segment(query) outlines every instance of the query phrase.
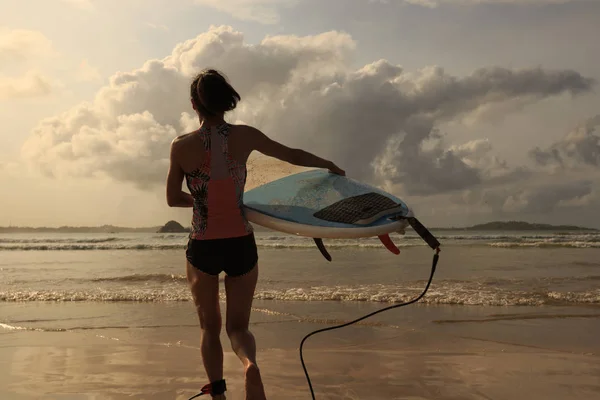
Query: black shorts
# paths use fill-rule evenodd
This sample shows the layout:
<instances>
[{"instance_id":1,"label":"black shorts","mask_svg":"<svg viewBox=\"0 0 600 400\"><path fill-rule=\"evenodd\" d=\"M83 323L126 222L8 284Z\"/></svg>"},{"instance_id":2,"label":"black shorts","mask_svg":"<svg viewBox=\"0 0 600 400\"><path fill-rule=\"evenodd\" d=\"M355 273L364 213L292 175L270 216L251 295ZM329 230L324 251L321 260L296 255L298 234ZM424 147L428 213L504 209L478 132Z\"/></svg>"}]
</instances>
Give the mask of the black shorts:
<instances>
[{"instance_id":1,"label":"black shorts","mask_svg":"<svg viewBox=\"0 0 600 400\"><path fill-rule=\"evenodd\" d=\"M241 276L251 271L257 263L258 259L258 254L254 234L250 234L244 236L231 238L200 240L189 239L187 247L186 257L190 264L200 271L212 275L218 275L223 271L229 276Z\"/></svg>"}]
</instances>

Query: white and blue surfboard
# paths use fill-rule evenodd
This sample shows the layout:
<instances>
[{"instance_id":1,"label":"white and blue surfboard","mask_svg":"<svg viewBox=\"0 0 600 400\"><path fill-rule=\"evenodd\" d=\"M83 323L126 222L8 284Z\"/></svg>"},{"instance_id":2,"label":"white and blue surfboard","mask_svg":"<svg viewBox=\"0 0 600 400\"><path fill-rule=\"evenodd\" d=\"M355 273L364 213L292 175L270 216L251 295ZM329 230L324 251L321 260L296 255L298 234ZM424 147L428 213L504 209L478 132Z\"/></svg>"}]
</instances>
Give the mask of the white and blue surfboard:
<instances>
[{"instance_id":1,"label":"white and blue surfboard","mask_svg":"<svg viewBox=\"0 0 600 400\"><path fill-rule=\"evenodd\" d=\"M409 224L408 219L413 216L412 211L401 199L373 186L323 170L310 170L282 178L245 192L244 196L245 212L249 221L258 225L281 232L314 238L323 253L321 238L357 238L378 236L386 247L396 254L400 253L389 238L389 234L395 232L402 233Z\"/></svg>"}]
</instances>

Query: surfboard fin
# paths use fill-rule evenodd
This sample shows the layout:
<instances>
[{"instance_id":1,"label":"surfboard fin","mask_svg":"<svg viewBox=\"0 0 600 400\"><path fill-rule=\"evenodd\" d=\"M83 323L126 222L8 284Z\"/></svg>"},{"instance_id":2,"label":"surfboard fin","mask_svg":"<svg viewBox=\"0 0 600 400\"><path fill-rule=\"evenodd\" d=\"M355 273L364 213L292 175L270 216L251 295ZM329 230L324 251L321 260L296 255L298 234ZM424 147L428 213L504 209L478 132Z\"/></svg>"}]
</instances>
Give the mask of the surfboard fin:
<instances>
[{"instance_id":1,"label":"surfboard fin","mask_svg":"<svg viewBox=\"0 0 600 400\"><path fill-rule=\"evenodd\" d=\"M317 247L320 251L324 258L331 262L332 260L332 258L326 249L321 238L313 238L314 241Z\"/></svg>"},{"instance_id":2,"label":"surfboard fin","mask_svg":"<svg viewBox=\"0 0 600 400\"><path fill-rule=\"evenodd\" d=\"M396 255L400 254L400 251L390 238L389 234L384 234L386 235L382 235L378 236L378 237L385 247L391 252Z\"/></svg>"}]
</instances>

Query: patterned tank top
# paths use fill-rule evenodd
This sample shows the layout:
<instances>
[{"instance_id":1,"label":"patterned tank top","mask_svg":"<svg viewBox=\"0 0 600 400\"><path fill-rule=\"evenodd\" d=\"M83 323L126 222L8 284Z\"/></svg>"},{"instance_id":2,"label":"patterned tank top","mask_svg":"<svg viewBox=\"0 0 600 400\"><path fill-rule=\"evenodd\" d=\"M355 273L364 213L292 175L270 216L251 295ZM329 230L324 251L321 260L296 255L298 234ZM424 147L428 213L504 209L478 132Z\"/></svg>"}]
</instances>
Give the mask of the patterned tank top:
<instances>
[{"instance_id":1,"label":"patterned tank top","mask_svg":"<svg viewBox=\"0 0 600 400\"><path fill-rule=\"evenodd\" d=\"M201 127L198 133L202 139L207 155L202 165L190 173L185 173L187 186L194 199L191 238L197 240L218 239L244 236L253 233L252 227L245 216L243 206L243 196L247 174L246 166L232 159L228 151L228 139L230 126L227 122L216 126L206 127Z\"/></svg>"}]
</instances>

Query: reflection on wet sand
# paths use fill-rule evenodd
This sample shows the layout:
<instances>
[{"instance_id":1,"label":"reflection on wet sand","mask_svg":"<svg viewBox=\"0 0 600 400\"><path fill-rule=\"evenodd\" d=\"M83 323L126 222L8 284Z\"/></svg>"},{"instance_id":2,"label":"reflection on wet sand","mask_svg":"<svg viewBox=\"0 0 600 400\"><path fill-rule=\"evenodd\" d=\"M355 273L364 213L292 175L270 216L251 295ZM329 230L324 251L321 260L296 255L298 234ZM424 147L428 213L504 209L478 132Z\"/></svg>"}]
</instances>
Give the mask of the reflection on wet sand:
<instances>
[{"instance_id":1,"label":"reflection on wet sand","mask_svg":"<svg viewBox=\"0 0 600 400\"><path fill-rule=\"evenodd\" d=\"M600 359L597 355L570 354L549 349L537 349L503 343L462 338L441 332L381 327L353 327L338 335L318 337L306 345L305 358L317 398L330 400L357 399L377 400L404 399L420 400L545 399L600 398ZM170 329L111 330L64 332L7 332L0 337L0 398L25 399L44 397L56 399L187 399L205 383L199 350L197 346L197 328L176 328L185 331L180 341L169 343L174 331ZM306 399L310 396L295 346L280 346L284 342L297 344L296 339L313 326L282 320L278 323L255 325L254 332L260 340L259 360L270 399ZM232 352L225 353L225 372L231 400L243 398L242 366ZM287 341L281 340L281 335L287 335ZM277 336L280 341L269 341Z\"/></svg>"}]
</instances>

